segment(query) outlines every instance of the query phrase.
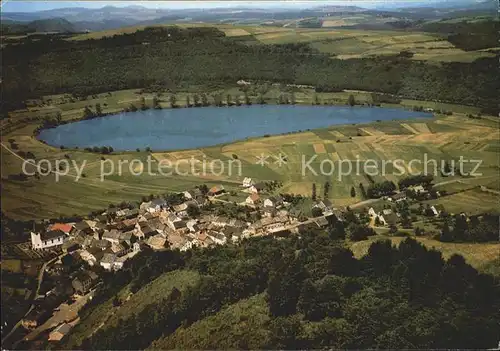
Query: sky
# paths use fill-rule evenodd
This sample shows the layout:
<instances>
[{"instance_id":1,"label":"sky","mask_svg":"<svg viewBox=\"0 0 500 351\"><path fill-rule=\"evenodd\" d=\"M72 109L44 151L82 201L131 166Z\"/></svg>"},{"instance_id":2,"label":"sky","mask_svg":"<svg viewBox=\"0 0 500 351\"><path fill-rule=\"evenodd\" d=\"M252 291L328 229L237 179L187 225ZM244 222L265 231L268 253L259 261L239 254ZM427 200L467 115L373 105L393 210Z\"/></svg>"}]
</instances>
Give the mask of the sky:
<instances>
[{"instance_id":1,"label":"sky","mask_svg":"<svg viewBox=\"0 0 500 351\"><path fill-rule=\"evenodd\" d=\"M305 8L315 6L330 5L349 5L365 7L372 7L383 4L387 4L390 1L384 0L327 0L297 1L293 0L275 1L240 1L236 0L216 1L205 0L189 1L106 1L41 1L2 0L2 12L31 12L61 8L72 8L76 7L95 8L101 8L105 6L113 6L122 7L134 5L138 5L150 8L175 9L191 8L215 8L244 6L245 7L274 8L278 7L299 8ZM401 3L408 4L414 2L431 4L437 2L441 2L446 0L391 0L390 2L396 4Z\"/></svg>"}]
</instances>

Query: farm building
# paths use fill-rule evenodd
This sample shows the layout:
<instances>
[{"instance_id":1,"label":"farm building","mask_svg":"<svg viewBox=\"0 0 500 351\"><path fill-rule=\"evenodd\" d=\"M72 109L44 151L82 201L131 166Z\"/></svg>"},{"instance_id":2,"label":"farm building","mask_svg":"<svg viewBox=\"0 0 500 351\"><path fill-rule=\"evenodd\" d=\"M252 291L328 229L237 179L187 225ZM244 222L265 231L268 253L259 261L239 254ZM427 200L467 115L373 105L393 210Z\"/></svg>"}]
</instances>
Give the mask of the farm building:
<instances>
[{"instance_id":1,"label":"farm building","mask_svg":"<svg viewBox=\"0 0 500 351\"><path fill-rule=\"evenodd\" d=\"M210 189L208 194L211 196L219 195L225 193L225 189L224 186L220 185L216 185L211 188Z\"/></svg>"},{"instance_id":2,"label":"farm building","mask_svg":"<svg viewBox=\"0 0 500 351\"><path fill-rule=\"evenodd\" d=\"M245 177L242 183L242 186L246 188L251 187L253 184L254 186L254 181L251 179L253 178Z\"/></svg>"}]
</instances>

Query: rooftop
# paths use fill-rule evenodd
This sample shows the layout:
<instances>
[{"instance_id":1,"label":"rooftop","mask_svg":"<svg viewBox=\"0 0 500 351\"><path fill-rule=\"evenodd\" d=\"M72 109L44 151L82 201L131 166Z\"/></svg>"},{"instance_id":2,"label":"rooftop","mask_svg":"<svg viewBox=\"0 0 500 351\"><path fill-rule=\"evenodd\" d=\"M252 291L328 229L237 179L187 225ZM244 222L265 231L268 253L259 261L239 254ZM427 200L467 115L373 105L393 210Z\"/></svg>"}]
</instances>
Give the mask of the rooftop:
<instances>
[{"instance_id":1,"label":"rooftop","mask_svg":"<svg viewBox=\"0 0 500 351\"><path fill-rule=\"evenodd\" d=\"M60 230L65 233L69 233L72 230L73 226L72 224L64 223L56 223L52 225L48 228L52 231L55 230Z\"/></svg>"},{"instance_id":2,"label":"rooftop","mask_svg":"<svg viewBox=\"0 0 500 351\"><path fill-rule=\"evenodd\" d=\"M51 230L44 233L41 233L41 239L45 241L66 236L65 232L62 231L58 229L54 229L56 230Z\"/></svg>"}]
</instances>

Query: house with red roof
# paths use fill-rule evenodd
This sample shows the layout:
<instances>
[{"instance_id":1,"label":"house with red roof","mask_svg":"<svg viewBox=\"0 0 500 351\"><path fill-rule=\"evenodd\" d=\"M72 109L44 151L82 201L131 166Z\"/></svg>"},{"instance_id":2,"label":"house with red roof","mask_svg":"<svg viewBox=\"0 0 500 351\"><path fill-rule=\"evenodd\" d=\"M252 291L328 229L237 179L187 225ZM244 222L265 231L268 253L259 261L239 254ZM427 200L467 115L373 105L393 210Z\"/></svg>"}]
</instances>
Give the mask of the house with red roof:
<instances>
[{"instance_id":1,"label":"house with red roof","mask_svg":"<svg viewBox=\"0 0 500 351\"><path fill-rule=\"evenodd\" d=\"M59 230L63 232L68 235L70 235L69 234L73 228L73 224L65 223L55 223L50 226L49 229L50 230L52 231Z\"/></svg>"},{"instance_id":2,"label":"house with red roof","mask_svg":"<svg viewBox=\"0 0 500 351\"><path fill-rule=\"evenodd\" d=\"M256 193L254 193L252 194L246 198L245 202L250 205L255 205L260 202L260 196Z\"/></svg>"}]
</instances>

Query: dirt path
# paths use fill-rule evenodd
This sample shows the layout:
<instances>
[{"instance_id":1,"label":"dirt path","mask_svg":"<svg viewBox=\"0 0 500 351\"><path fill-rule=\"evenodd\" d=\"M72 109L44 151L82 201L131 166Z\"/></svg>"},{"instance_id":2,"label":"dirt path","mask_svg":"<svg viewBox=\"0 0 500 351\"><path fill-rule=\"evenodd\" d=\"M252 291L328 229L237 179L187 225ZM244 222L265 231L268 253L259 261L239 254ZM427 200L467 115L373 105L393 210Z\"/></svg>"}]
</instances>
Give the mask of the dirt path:
<instances>
[{"instance_id":1,"label":"dirt path","mask_svg":"<svg viewBox=\"0 0 500 351\"><path fill-rule=\"evenodd\" d=\"M379 198L377 199L370 199L364 200L349 206L351 209L361 207L375 203L382 200L383 199Z\"/></svg>"},{"instance_id":2,"label":"dirt path","mask_svg":"<svg viewBox=\"0 0 500 351\"><path fill-rule=\"evenodd\" d=\"M24 340L29 341L36 339L40 333L41 333L64 322L68 322L77 318L78 316L78 311L86 304L89 299L95 293L92 291L87 294L78 298L76 301L69 305L65 303L60 305L58 310L43 324L35 329L26 336L25 335Z\"/></svg>"},{"instance_id":3,"label":"dirt path","mask_svg":"<svg viewBox=\"0 0 500 351\"><path fill-rule=\"evenodd\" d=\"M462 178L449 180L440 182L433 185L434 187L453 183L458 182L458 183L469 184L469 180L485 179L492 178L497 178L496 174L491 176L484 176L469 178Z\"/></svg>"}]
</instances>

